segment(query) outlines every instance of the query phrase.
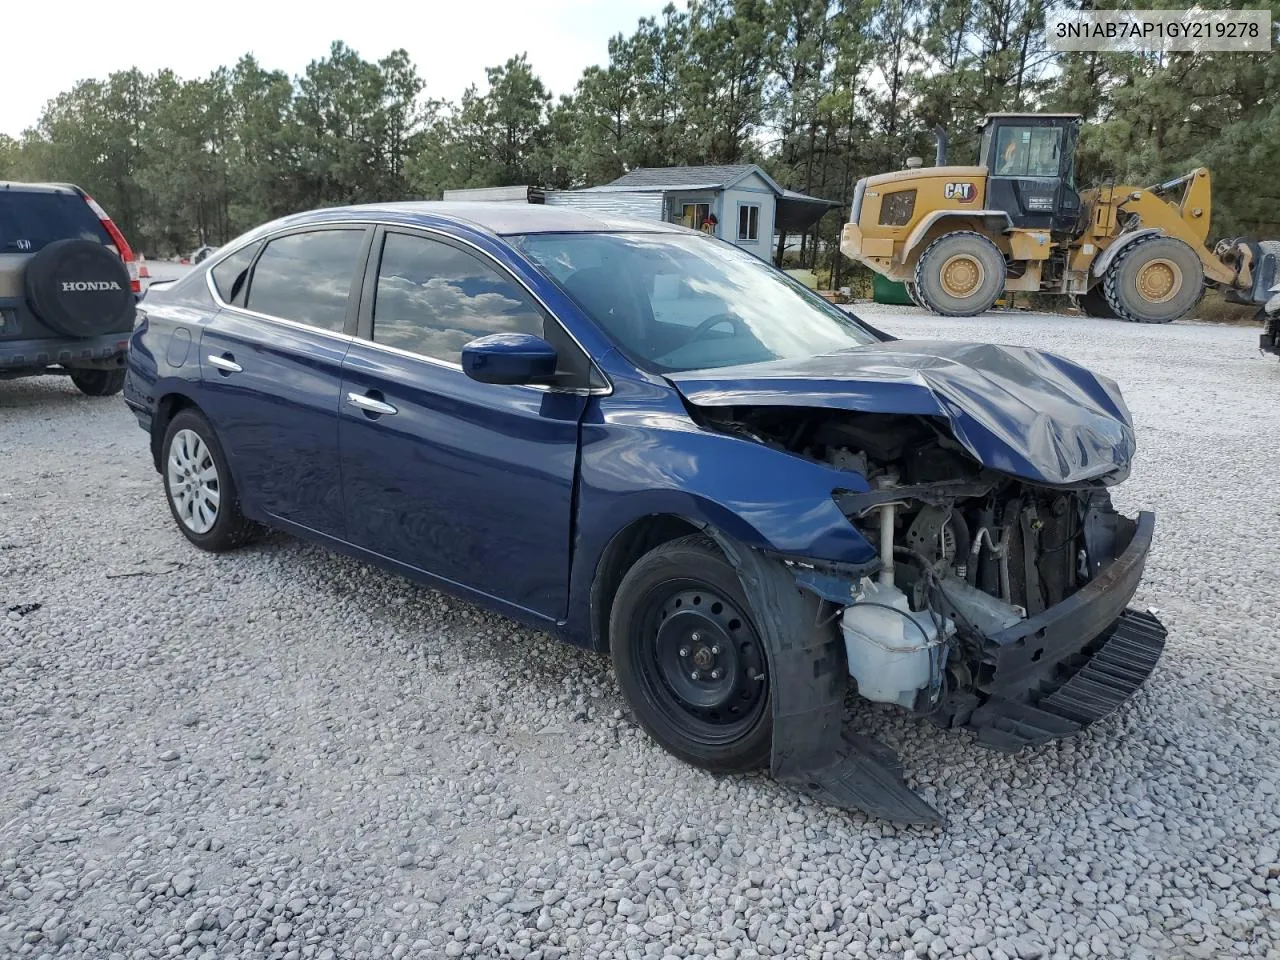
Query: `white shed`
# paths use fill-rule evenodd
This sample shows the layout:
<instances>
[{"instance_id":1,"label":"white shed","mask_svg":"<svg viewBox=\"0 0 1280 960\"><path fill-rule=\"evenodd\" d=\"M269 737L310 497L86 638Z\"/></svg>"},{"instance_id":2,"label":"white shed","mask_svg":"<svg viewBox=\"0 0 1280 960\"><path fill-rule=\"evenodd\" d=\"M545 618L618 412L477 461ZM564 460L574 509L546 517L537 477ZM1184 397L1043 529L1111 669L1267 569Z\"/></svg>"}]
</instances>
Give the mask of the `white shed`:
<instances>
[{"instance_id":1,"label":"white shed","mask_svg":"<svg viewBox=\"0 0 1280 960\"><path fill-rule=\"evenodd\" d=\"M600 213L677 223L709 232L768 260L773 258L775 237L779 232L795 235L811 228L826 212L843 204L784 189L756 164L655 168L638 168L605 185L574 190L548 190L528 185L444 190L443 200L457 200L526 203L569 206Z\"/></svg>"},{"instance_id":2,"label":"white shed","mask_svg":"<svg viewBox=\"0 0 1280 960\"><path fill-rule=\"evenodd\" d=\"M808 229L826 212L843 204L785 190L756 164L654 168L637 168L609 184L571 192L578 195L626 195L645 194L661 198L661 219L704 230L744 248L764 259L772 259L774 235L780 230L795 233Z\"/></svg>"}]
</instances>

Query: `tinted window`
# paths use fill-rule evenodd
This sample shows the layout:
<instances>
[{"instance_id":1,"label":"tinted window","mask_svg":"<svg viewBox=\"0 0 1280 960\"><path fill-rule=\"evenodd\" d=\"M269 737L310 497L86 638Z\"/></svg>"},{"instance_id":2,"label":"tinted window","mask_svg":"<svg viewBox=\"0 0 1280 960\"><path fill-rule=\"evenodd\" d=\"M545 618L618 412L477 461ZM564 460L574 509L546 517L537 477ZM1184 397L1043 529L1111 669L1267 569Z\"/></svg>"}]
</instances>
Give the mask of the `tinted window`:
<instances>
[{"instance_id":1,"label":"tinted window","mask_svg":"<svg viewBox=\"0 0 1280 960\"><path fill-rule=\"evenodd\" d=\"M55 240L81 238L109 245L113 242L101 222L81 196L70 194L0 190L0 252L36 252Z\"/></svg>"},{"instance_id":2,"label":"tinted window","mask_svg":"<svg viewBox=\"0 0 1280 960\"><path fill-rule=\"evenodd\" d=\"M330 229L288 235L268 242L253 271L246 303L251 310L336 332L343 331L347 314L348 300L364 235L361 229Z\"/></svg>"},{"instance_id":3,"label":"tinted window","mask_svg":"<svg viewBox=\"0 0 1280 960\"><path fill-rule=\"evenodd\" d=\"M261 243L253 243L234 253L212 268L211 273L214 284L222 300L227 303L244 302L236 299L242 294L248 269Z\"/></svg>"},{"instance_id":4,"label":"tinted window","mask_svg":"<svg viewBox=\"0 0 1280 960\"><path fill-rule=\"evenodd\" d=\"M460 362L462 347L471 340L494 333L515 332L544 336L544 315L523 289L475 256L443 242L391 232L385 238L374 305L372 335L375 342L446 361Z\"/></svg>"}]
</instances>

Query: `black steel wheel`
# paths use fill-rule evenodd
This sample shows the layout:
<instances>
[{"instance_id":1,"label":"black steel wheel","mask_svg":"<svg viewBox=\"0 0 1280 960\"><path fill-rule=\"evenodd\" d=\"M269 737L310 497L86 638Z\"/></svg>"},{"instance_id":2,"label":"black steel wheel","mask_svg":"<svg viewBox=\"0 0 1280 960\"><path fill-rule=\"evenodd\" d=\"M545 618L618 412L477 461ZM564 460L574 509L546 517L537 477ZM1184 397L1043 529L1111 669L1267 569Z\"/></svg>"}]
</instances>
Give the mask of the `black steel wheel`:
<instances>
[{"instance_id":1,"label":"black steel wheel","mask_svg":"<svg viewBox=\"0 0 1280 960\"><path fill-rule=\"evenodd\" d=\"M772 725L768 657L735 571L707 538L693 535L661 545L638 560L620 584L611 615L612 654L618 679L640 723L661 746L688 763L718 772L738 772L762 766L770 757Z\"/></svg>"}]
</instances>

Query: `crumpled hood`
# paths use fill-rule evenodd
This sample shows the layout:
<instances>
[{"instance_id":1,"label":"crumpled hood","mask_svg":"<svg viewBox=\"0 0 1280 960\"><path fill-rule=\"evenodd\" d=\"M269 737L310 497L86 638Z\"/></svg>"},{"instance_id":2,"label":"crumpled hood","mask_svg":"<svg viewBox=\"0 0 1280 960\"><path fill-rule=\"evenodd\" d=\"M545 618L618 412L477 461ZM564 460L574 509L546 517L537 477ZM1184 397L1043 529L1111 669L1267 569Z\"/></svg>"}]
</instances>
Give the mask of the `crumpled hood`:
<instances>
[{"instance_id":1,"label":"crumpled hood","mask_svg":"<svg viewBox=\"0 0 1280 960\"><path fill-rule=\"evenodd\" d=\"M985 466L1038 483L1062 485L1103 478L1117 481L1127 475L1136 446L1132 421L1115 382L1055 355L1022 347L966 342L893 340L797 361L781 361L671 374L667 376L688 401L699 406L792 406L944 417L955 439Z\"/></svg>"}]
</instances>

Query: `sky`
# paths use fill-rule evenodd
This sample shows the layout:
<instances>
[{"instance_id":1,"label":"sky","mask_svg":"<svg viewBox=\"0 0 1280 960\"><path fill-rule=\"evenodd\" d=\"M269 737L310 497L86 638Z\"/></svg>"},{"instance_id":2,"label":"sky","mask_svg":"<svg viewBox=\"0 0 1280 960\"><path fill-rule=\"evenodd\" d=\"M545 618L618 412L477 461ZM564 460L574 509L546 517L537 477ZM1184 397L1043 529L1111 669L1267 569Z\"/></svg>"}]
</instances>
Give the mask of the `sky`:
<instances>
[{"instance_id":1,"label":"sky","mask_svg":"<svg viewBox=\"0 0 1280 960\"><path fill-rule=\"evenodd\" d=\"M231 66L243 53L252 52L265 69L280 69L296 77L311 60L326 55L332 41L340 38L367 60L376 60L398 47L406 48L426 83L427 96L455 101L469 84L484 85L484 67L502 64L510 56L527 51L531 65L554 95L570 92L585 66L606 62L608 38L618 33L631 34L639 18L659 13L668 0L401 0L205 0L138 3L95 0L56 0L48 4L2 0L4 67L0 87L0 132L15 136L36 122L46 102L81 79L102 78L114 71L136 67L149 73L168 66L183 78L204 76L219 65Z\"/></svg>"}]
</instances>

